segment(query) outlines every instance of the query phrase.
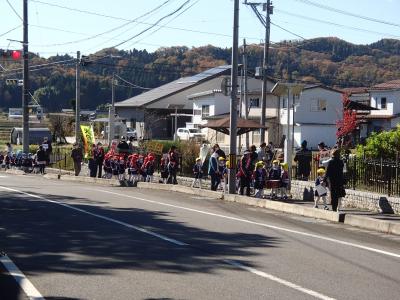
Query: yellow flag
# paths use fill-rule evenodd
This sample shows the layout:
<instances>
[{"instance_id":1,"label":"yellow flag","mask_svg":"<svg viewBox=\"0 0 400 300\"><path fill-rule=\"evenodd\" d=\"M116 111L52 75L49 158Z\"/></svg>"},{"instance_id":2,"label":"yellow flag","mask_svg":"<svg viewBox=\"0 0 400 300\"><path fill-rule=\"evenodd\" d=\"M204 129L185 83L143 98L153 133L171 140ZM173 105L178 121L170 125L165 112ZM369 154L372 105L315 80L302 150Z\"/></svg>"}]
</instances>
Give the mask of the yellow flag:
<instances>
[{"instance_id":1,"label":"yellow flag","mask_svg":"<svg viewBox=\"0 0 400 300\"><path fill-rule=\"evenodd\" d=\"M95 142L95 140L93 128L92 126L82 125L81 124L81 129L83 138L84 154L84 156L86 159L91 158L92 153L91 150L92 146Z\"/></svg>"}]
</instances>

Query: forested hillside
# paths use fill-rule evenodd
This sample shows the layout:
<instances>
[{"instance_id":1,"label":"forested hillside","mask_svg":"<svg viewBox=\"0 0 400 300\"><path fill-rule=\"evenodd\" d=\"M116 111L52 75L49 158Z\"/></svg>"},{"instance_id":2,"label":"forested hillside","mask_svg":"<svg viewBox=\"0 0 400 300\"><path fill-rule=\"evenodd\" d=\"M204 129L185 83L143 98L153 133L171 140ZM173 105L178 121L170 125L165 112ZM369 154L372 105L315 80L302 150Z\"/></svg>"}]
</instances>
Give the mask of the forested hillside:
<instances>
[{"instance_id":1,"label":"forested hillside","mask_svg":"<svg viewBox=\"0 0 400 300\"><path fill-rule=\"evenodd\" d=\"M278 79L295 80L306 82L321 82L327 85L341 87L368 86L385 81L400 78L400 40L385 39L369 45L357 45L335 38L318 38L304 41L285 41L271 45L268 74ZM231 50L209 45L195 48L179 47L161 48L152 53L142 50L121 51L114 49L106 49L88 56L81 72L81 100L83 108L94 108L111 101L111 78L114 73L139 86L153 88L183 76L191 75L215 66L230 63ZM75 63L72 57L67 55L51 57L47 59L31 54L31 66L44 65L39 67L32 67L30 92L50 111L58 111L62 108L71 108L75 97ZM20 70L6 72L0 69L0 108L19 107L21 102L21 88L17 86L5 86L5 78L23 78ZM249 45L247 49L249 54L249 67L251 71L261 64L262 52L262 45ZM120 101L144 91L130 86L120 81L116 91L116 100ZM21 68L21 64L2 60L1 65L9 70ZM45 65L60 61L66 61L58 65Z\"/></svg>"}]
</instances>

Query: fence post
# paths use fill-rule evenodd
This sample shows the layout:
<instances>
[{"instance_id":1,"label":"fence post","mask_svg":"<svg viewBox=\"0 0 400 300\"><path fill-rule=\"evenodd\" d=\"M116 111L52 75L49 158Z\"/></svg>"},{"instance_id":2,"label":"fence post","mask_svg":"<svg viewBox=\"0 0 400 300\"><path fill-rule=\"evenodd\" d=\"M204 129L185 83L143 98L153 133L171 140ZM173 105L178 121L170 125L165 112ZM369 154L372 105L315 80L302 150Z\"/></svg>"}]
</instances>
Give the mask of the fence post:
<instances>
[{"instance_id":1,"label":"fence post","mask_svg":"<svg viewBox=\"0 0 400 300\"><path fill-rule=\"evenodd\" d=\"M398 195L399 195L399 181L398 177L399 161L399 153L400 152L396 151L396 157L395 174L395 194Z\"/></svg>"},{"instance_id":2,"label":"fence post","mask_svg":"<svg viewBox=\"0 0 400 300\"><path fill-rule=\"evenodd\" d=\"M352 173L353 181L352 179L353 183L353 190L357 189L356 188L357 172L357 158L355 157L353 157L353 169L352 171L353 175Z\"/></svg>"},{"instance_id":3,"label":"fence post","mask_svg":"<svg viewBox=\"0 0 400 300\"><path fill-rule=\"evenodd\" d=\"M67 156L68 155L64 154L64 169L66 169L67 163Z\"/></svg>"}]
</instances>

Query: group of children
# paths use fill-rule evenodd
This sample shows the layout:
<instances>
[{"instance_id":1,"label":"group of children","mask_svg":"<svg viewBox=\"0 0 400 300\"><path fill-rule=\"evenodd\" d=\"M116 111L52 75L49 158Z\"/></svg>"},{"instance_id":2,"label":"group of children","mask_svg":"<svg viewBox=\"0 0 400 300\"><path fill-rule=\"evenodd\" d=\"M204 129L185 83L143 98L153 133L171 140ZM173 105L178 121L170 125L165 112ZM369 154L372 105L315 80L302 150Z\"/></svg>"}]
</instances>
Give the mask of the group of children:
<instances>
[{"instance_id":1,"label":"group of children","mask_svg":"<svg viewBox=\"0 0 400 300\"><path fill-rule=\"evenodd\" d=\"M115 176L118 180L122 181L126 179L126 170L128 175L128 182L134 182L139 181L152 182L155 169L155 155L151 153L144 155L136 153L129 155L125 153L117 154L111 151L106 154L104 159L103 166L105 173L104 177L109 179Z\"/></svg>"},{"instance_id":2,"label":"group of children","mask_svg":"<svg viewBox=\"0 0 400 300\"><path fill-rule=\"evenodd\" d=\"M267 188L271 189L271 193L267 197L274 199L278 197L286 199L287 197L287 190L289 181L288 166L286 163L282 163L278 160L274 160L272 166L268 167L262 160L255 163L254 170L252 170L250 176L246 176L241 169L240 162L236 171L236 187L238 191L244 180L251 181L249 185L254 191L254 196L258 198L264 198L264 190ZM218 189L227 192L228 190L228 175L230 166L230 162L223 157L218 157ZM192 187L197 187L202 188L202 178L204 177L203 164L201 158L199 157L193 167L193 177Z\"/></svg>"},{"instance_id":3,"label":"group of children","mask_svg":"<svg viewBox=\"0 0 400 300\"><path fill-rule=\"evenodd\" d=\"M0 153L0 169L15 169L22 170L26 173L41 173L41 166L37 160L37 156L30 153L26 154L20 151L16 153Z\"/></svg>"}]
</instances>

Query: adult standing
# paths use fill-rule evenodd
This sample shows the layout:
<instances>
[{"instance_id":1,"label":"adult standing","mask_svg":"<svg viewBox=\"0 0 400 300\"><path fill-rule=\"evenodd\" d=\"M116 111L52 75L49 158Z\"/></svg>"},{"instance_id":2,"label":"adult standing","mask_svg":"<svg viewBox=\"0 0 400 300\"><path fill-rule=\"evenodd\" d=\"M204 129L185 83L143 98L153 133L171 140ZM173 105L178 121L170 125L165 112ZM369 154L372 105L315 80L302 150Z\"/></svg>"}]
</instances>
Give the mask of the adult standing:
<instances>
[{"instance_id":1,"label":"adult standing","mask_svg":"<svg viewBox=\"0 0 400 300\"><path fill-rule=\"evenodd\" d=\"M96 162L96 169L97 167L96 173L98 173L98 178L102 178L103 160L104 162L105 153L101 143L99 142L98 142L94 152L94 159Z\"/></svg>"},{"instance_id":2,"label":"adult standing","mask_svg":"<svg viewBox=\"0 0 400 300\"><path fill-rule=\"evenodd\" d=\"M213 152L216 152L218 155L218 157L223 157L226 161L226 155L224 151L220 148L219 144L215 144L213 147Z\"/></svg>"},{"instance_id":3,"label":"adult standing","mask_svg":"<svg viewBox=\"0 0 400 300\"><path fill-rule=\"evenodd\" d=\"M239 177L240 179L240 186L239 191L240 195L244 195L244 188L246 188L246 195L250 197L250 185L254 168L252 155L251 151L247 150L246 150L242 158L240 165Z\"/></svg>"},{"instance_id":4,"label":"adult standing","mask_svg":"<svg viewBox=\"0 0 400 300\"><path fill-rule=\"evenodd\" d=\"M330 152L328 148L323 141L318 144L318 148L319 152L317 157L319 168L323 168L326 169L329 159L330 161L331 156Z\"/></svg>"},{"instance_id":5,"label":"adult standing","mask_svg":"<svg viewBox=\"0 0 400 300\"><path fill-rule=\"evenodd\" d=\"M210 175L211 179L211 189L212 191L216 191L220 182L220 174L218 166L218 160L219 156L217 151L214 145L213 149L214 149L213 153L212 153L209 161L208 174Z\"/></svg>"},{"instance_id":6,"label":"adult standing","mask_svg":"<svg viewBox=\"0 0 400 300\"><path fill-rule=\"evenodd\" d=\"M88 163L89 173L90 177L95 178L97 173L97 161L95 160L96 146L97 145L93 144L90 146L92 147L89 153L90 157L89 156Z\"/></svg>"},{"instance_id":7,"label":"adult standing","mask_svg":"<svg viewBox=\"0 0 400 300\"><path fill-rule=\"evenodd\" d=\"M44 150L42 145L40 145L38 150L36 154L36 158L39 169L41 174L45 174L46 159L47 157L45 150Z\"/></svg>"},{"instance_id":8,"label":"adult standing","mask_svg":"<svg viewBox=\"0 0 400 300\"><path fill-rule=\"evenodd\" d=\"M79 176L79 175L81 171L81 166L83 158L83 153L82 149L77 142L76 144L75 142L74 147L71 152L71 156L73 160L74 166L75 176Z\"/></svg>"},{"instance_id":9,"label":"adult standing","mask_svg":"<svg viewBox=\"0 0 400 300\"><path fill-rule=\"evenodd\" d=\"M312 153L307 147L307 142L305 139L301 144L301 149L297 151L293 161L297 162L297 179L302 180L308 181L308 179L310 175L311 169Z\"/></svg>"},{"instance_id":10,"label":"adult standing","mask_svg":"<svg viewBox=\"0 0 400 300\"><path fill-rule=\"evenodd\" d=\"M45 152L46 156L46 163L48 166L50 162L50 158L52 153L52 144L50 140L49 141L47 137L44 137L43 144L42 142L42 147Z\"/></svg>"},{"instance_id":11,"label":"adult standing","mask_svg":"<svg viewBox=\"0 0 400 300\"><path fill-rule=\"evenodd\" d=\"M5 149L6 155L10 156L13 152L13 148L11 144L8 142L6 143L6 147Z\"/></svg>"},{"instance_id":12,"label":"adult standing","mask_svg":"<svg viewBox=\"0 0 400 300\"><path fill-rule=\"evenodd\" d=\"M120 141L118 145L117 146L118 151L121 152L128 152L129 150L129 146L127 142L126 143L126 138L123 136L122 136Z\"/></svg>"},{"instance_id":13,"label":"adult standing","mask_svg":"<svg viewBox=\"0 0 400 300\"><path fill-rule=\"evenodd\" d=\"M332 159L328 161L326 175L328 186L330 190L332 208L333 212L338 210L339 203L339 199L346 195L344 187L344 176L343 172L344 164L340 157L340 150L335 148L332 152Z\"/></svg>"},{"instance_id":14,"label":"adult standing","mask_svg":"<svg viewBox=\"0 0 400 300\"><path fill-rule=\"evenodd\" d=\"M176 146L171 146L171 147L168 153L168 163L167 167L168 171L168 175L167 184L177 184L177 173L179 161L178 154L176 151L177 150Z\"/></svg>"},{"instance_id":15,"label":"adult standing","mask_svg":"<svg viewBox=\"0 0 400 300\"><path fill-rule=\"evenodd\" d=\"M263 142L257 150L258 160L259 161L267 162L266 161L266 146L267 146L265 142Z\"/></svg>"},{"instance_id":16,"label":"adult standing","mask_svg":"<svg viewBox=\"0 0 400 300\"><path fill-rule=\"evenodd\" d=\"M255 165L258 160L258 156L257 149L255 145L251 145L250 148L250 152L251 152L250 154L253 166L255 166Z\"/></svg>"}]
</instances>

